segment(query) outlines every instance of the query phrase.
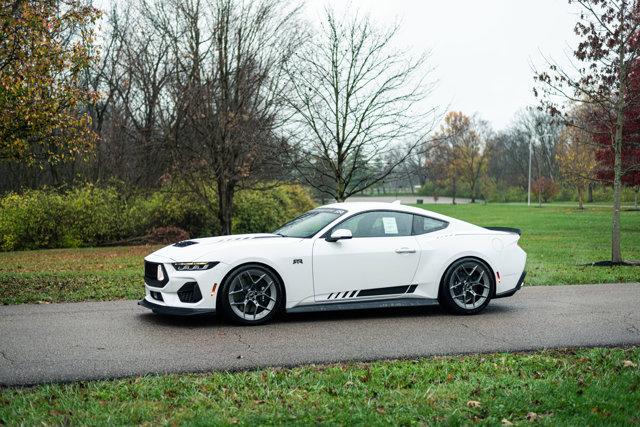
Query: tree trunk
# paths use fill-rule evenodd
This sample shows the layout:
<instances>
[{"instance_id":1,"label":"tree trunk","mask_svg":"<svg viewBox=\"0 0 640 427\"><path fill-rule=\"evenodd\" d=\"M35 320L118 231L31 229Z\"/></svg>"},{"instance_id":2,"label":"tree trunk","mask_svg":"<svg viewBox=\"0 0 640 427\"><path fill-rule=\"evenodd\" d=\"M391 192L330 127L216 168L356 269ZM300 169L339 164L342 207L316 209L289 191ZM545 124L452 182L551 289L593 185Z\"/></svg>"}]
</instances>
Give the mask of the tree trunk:
<instances>
[{"instance_id":1,"label":"tree trunk","mask_svg":"<svg viewBox=\"0 0 640 427\"><path fill-rule=\"evenodd\" d=\"M593 203L593 182L590 182L588 186L588 198L587 202L589 203Z\"/></svg>"},{"instance_id":2,"label":"tree trunk","mask_svg":"<svg viewBox=\"0 0 640 427\"><path fill-rule=\"evenodd\" d=\"M235 185L223 178L218 180L217 196L218 202L218 218L220 225L220 235L231 235L232 229L231 231L233 212L233 197L235 189Z\"/></svg>"},{"instance_id":3,"label":"tree trunk","mask_svg":"<svg viewBox=\"0 0 640 427\"><path fill-rule=\"evenodd\" d=\"M542 188L539 188L539 191L537 192L538 198L538 207L541 207L542 205ZM539 186L542 187L542 185Z\"/></svg>"},{"instance_id":4,"label":"tree trunk","mask_svg":"<svg viewBox=\"0 0 640 427\"><path fill-rule=\"evenodd\" d=\"M457 184L455 176L452 180L452 204L455 205L456 203L456 198Z\"/></svg>"},{"instance_id":5,"label":"tree trunk","mask_svg":"<svg viewBox=\"0 0 640 427\"><path fill-rule=\"evenodd\" d=\"M614 190L612 224L612 238L611 259L612 263L618 263L622 262L620 238L620 221L621 199L621 161L623 120L623 109L621 108L617 111L616 124L616 129L614 141L614 181L613 186Z\"/></svg>"},{"instance_id":6,"label":"tree trunk","mask_svg":"<svg viewBox=\"0 0 640 427\"><path fill-rule=\"evenodd\" d=\"M638 197L640 190L640 185L639 185L635 187L634 200L634 209L638 209Z\"/></svg>"},{"instance_id":7,"label":"tree trunk","mask_svg":"<svg viewBox=\"0 0 640 427\"><path fill-rule=\"evenodd\" d=\"M475 203L476 199L475 190L475 184L471 186L471 203Z\"/></svg>"},{"instance_id":8,"label":"tree trunk","mask_svg":"<svg viewBox=\"0 0 640 427\"><path fill-rule=\"evenodd\" d=\"M346 191L346 185L344 180L342 176L339 172L336 171L335 176L334 174L335 178L336 187L335 196L336 202L344 202L346 199L345 195Z\"/></svg>"},{"instance_id":9,"label":"tree trunk","mask_svg":"<svg viewBox=\"0 0 640 427\"><path fill-rule=\"evenodd\" d=\"M616 118L615 129L615 135L613 143L614 155L614 180L613 184L614 192L612 223L612 240L611 259L612 263L621 263L622 261L620 238L620 225L622 165L621 158L623 138L623 133L625 106L627 70L625 66L625 44L621 42L618 52L618 63L619 67L618 74L618 97L615 107Z\"/></svg>"},{"instance_id":10,"label":"tree trunk","mask_svg":"<svg viewBox=\"0 0 640 427\"><path fill-rule=\"evenodd\" d=\"M583 200L583 191L582 187L578 187L577 189L578 193L578 197L579 209L584 209Z\"/></svg>"}]
</instances>

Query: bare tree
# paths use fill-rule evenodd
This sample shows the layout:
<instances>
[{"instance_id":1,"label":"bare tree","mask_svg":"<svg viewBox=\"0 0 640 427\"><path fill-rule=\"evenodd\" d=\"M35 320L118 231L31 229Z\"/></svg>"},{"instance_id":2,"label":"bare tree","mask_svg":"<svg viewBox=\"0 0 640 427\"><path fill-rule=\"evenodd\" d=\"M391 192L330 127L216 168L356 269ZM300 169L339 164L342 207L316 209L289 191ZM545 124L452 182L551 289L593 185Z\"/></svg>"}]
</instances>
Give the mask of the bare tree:
<instances>
[{"instance_id":1,"label":"bare tree","mask_svg":"<svg viewBox=\"0 0 640 427\"><path fill-rule=\"evenodd\" d=\"M137 0L112 13L109 20L110 30L109 54L101 71L103 84L108 88L108 106L102 106L108 119L102 126L103 141L109 152L121 152L120 162L134 162L125 166L124 171L146 171L144 185L168 175L180 176L217 216L222 234L230 234L234 194L238 189L278 175L283 169L278 162L286 142L276 131L282 120L282 92L285 86L284 64L299 41L297 17L299 7L286 0L264 0L249 2L238 0Z\"/></svg>"},{"instance_id":2,"label":"bare tree","mask_svg":"<svg viewBox=\"0 0 640 427\"><path fill-rule=\"evenodd\" d=\"M421 187L426 183L428 176L425 160L425 154L429 146L425 143L413 150L412 143L407 143L399 146L391 151L385 160L385 164L399 164L388 177L385 181L394 183L396 188L401 187L408 187L413 195L416 187ZM408 151L410 153L407 157ZM402 161L398 160L405 159Z\"/></svg>"},{"instance_id":3,"label":"bare tree","mask_svg":"<svg viewBox=\"0 0 640 427\"><path fill-rule=\"evenodd\" d=\"M189 181L199 193L206 197L206 188L198 184L207 182L210 176L216 184L218 218L222 234L230 234L233 211L233 198L237 189L249 185L262 178L268 178L270 169L276 165L284 142L275 132L280 124L285 84L284 67L300 40L296 18L299 8L291 5L285 0L266 0L247 2L228 0L216 0L209 4L209 12L212 18L211 27L199 28L198 18L201 14L193 8L184 13L189 28L186 48L195 52L187 74L182 77L182 110L185 116L180 127L188 133L184 141L177 139L175 147L182 163L181 171L189 176Z\"/></svg>"},{"instance_id":4,"label":"bare tree","mask_svg":"<svg viewBox=\"0 0 640 427\"><path fill-rule=\"evenodd\" d=\"M620 227L622 156L626 112L637 107L640 100L640 91L632 91L630 85L634 71L637 72L640 53L639 35L640 31L639 6L637 0L569 0L580 6L580 17L575 27L575 31L582 40L573 54L581 64L570 69L551 62L549 72L537 72L536 76L543 99L543 105L555 113L562 114L564 109L557 102L558 97L579 104L589 104L603 112L602 126L609 131L611 149L614 155L614 199L612 217L612 238L611 261L616 264L622 262L620 239Z\"/></svg>"},{"instance_id":5,"label":"bare tree","mask_svg":"<svg viewBox=\"0 0 640 427\"><path fill-rule=\"evenodd\" d=\"M165 134L169 126L173 105L169 91L174 69L169 42L161 28L157 27L153 19L155 10L148 2L141 1L127 4L122 8L116 3L109 13L106 22L106 29L102 38L101 57L87 77L87 84L101 94L100 98L88 108L94 129L100 135L92 165L94 179L115 177L135 186L146 187L155 185L168 167L168 158L165 145Z\"/></svg>"},{"instance_id":6,"label":"bare tree","mask_svg":"<svg viewBox=\"0 0 640 427\"><path fill-rule=\"evenodd\" d=\"M552 180L556 180L559 174L555 150L561 133L564 127L563 121L545 112L530 107L518 113L516 118L515 127L519 128L526 140L526 142L531 144L532 154L532 166L536 178L546 177Z\"/></svg>"},{"instance_id":7,"label":"bare tree","mask_svg":"<svg viewBox=\"0 0 640 427\"><path fill-rule=\"evenodd\" d=\"M378 30L367 17L358 17L337 19L334 11L327 9L323 23L319 31L304 48L297 52L289 63L288 70L291 88L288 100L293 113L289 128L290 138L301 146L294 163L302 181L319 191L341 201L382 181L400 164L418 149L433 122L434 109L420 110L433 85L427 81L429 70L425 69L427 55L412 59L407 51L394 49L393 43L398 27L383 31ZM382 167L372 167L376 160L393 158ZM397 150L404 145L403 155L387 156L393 149Z\"/></svg>"},{"instance_id":8,"label":"bare tree","mask_svg":"<svg viewBox=\"0 0 640 427\"><path fill-rule=\"evenodd\" d=\"M488 173L498 186L499 191L504 191L513 186L517 186L526 191L528 180L529 156L529 149L531 145L531 166L533 179L544 177L555 179L559 176L556 149L560 133L565 128L563 121L545 112L539 111L534 108L526 108L518 112L509 127L498 132L492 139L492 152L488 164Z\"/></svg>"}]
</instances>

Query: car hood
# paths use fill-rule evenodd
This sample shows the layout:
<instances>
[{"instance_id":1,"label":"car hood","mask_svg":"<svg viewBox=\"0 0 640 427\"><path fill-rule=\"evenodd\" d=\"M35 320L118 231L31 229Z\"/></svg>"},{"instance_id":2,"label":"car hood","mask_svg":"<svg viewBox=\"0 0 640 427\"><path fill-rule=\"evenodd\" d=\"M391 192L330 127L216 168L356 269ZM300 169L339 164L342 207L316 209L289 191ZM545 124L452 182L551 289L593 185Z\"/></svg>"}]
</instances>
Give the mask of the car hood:
<instances>
[{"instance_id":1,"label":"car hood","mask_svg":"<svg viewBox=\"0 0 640 427\"><path fill-rule=\"evenodd\" d=\"M205 261L218 261L225 262L227 257L225 254L232 248L243 248L241 250L262 249L267 246L278 246L297 242L303 239L286 237L274 234L262 233L250 234L229 235L195 239L190 239L186 242L195 242L188 245L177 244L169 245L154 252L149 256L156 256L166 258L178 262Z\"/></svg>"}]
</instances>

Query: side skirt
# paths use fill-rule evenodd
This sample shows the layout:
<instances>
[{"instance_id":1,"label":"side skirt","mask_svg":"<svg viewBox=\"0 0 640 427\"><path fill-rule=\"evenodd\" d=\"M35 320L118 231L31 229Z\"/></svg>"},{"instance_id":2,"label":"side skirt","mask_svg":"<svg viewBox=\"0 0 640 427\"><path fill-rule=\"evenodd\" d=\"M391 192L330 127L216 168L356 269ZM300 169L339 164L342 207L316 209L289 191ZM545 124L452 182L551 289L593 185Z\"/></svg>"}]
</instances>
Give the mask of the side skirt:
<instances>
[{"instance_id":1,"label":"side skirt","mask_svg":"<svg viewBox=\"0 0 640 427\"><path fill-rule=\"evenodd\" d=\"M366 301L356 301L333 303L325 303L296 306L286 310L288 313L319 312L366 309L385 308L427 306L438 305L437 299L415 298L395 298L393 299L385 299Z\"/></svg>"}]
</instances>

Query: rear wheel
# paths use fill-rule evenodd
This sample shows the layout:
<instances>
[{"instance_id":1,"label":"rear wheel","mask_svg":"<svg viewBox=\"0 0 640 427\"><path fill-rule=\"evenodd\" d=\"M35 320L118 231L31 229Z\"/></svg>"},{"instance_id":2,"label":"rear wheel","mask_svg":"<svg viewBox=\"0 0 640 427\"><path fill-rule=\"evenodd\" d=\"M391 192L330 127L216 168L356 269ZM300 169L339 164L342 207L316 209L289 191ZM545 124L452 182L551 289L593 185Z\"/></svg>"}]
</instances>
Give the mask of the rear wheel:
<instances>
[{"instance_id":1,"label":"rear wheel","mask_svg":"<svg viewBox=\"0 0 640 427\"><path fill-rule=\"evenodd\" d=\"M483 262L475 258L463 258L453 263L444 274L439 291L439 302L450 312L456 314L476 314L483 310L488 304L494 292L495 284L490 268Z\"/></svg>"},{"instance_id":2,"label":"rear wheel","mask_svg":"<svg viewBox=\"0 0 640 427\"><path fill-rule=\"evenodd\" d=\"M246 325L256 325L269 322L280 309L283 298L282 286L277 276L270 270L260 265L254 264L249 264L239 268L226 278L221 291L220 304L224 315L233 322Z\"/></svg>"}]
</instances>

